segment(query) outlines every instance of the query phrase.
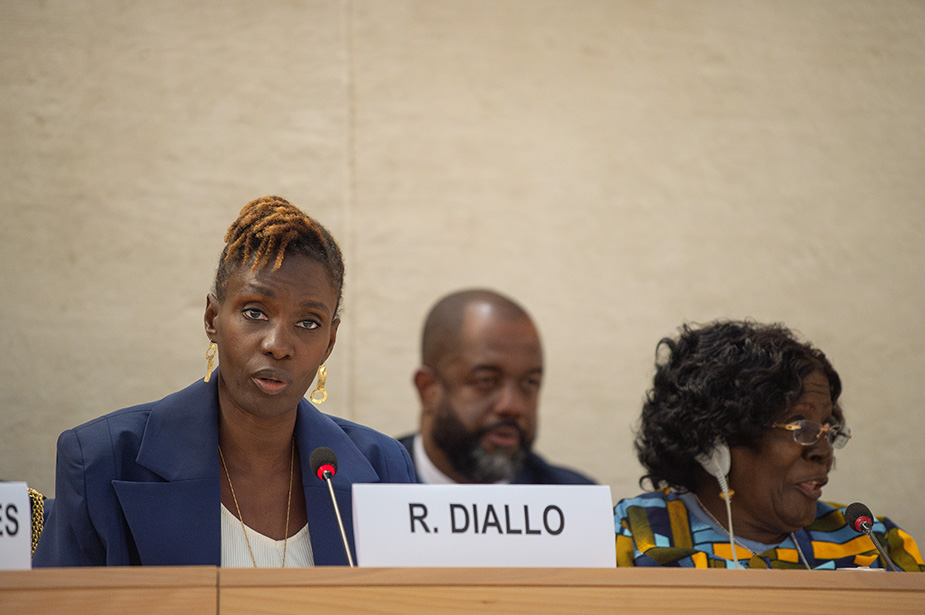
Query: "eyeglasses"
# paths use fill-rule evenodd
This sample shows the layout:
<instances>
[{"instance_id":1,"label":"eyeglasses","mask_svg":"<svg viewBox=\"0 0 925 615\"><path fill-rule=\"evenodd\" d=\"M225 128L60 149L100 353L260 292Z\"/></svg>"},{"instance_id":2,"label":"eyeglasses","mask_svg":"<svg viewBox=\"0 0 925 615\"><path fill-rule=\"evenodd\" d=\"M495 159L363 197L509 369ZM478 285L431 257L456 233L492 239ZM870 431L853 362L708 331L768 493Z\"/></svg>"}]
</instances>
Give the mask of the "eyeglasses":
<instances>
[{"instance_id":1,"label":"eyeglasses","mask_svg":"<svg viewBox=\"0 0 925 615\"><path fill-rule=\"evenodd\" d=\"M795 441L804 446L810 446L814 444L825 434L829 444L838 449L843 448L851 437L851 433L848 427L835 424L823 424L810 420L798 420L786 424L778 423L771 424L773 428L784 429L791 432Z\"/></svg>"}]
</instances>

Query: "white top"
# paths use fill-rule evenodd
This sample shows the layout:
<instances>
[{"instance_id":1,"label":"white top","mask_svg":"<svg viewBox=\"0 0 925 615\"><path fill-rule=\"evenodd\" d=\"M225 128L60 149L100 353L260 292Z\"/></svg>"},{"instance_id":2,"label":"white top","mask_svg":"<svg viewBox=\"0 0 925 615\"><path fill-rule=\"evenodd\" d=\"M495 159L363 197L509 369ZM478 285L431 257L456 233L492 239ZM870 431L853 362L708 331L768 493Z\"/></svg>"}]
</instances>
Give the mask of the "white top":
<instances>
[{"instance_id":1,"label":"white top","mask_svg":"<svg viewBox=\"0 0 925 615\"><path fill-rule=\"evenodd\" d=\"M439 470L427 455L425 451L421 434L418 433L414 435L412 447L413 453L413 460L420 484L457 484L457 482ZM510 480L501 480L494 484L509 484Z\"/></svg>"},{"instance_id":2,"label":"white top","mask_svg":"<svg viewBox=\"0 0 925 615\"><path fill-rule=\"evenodd\" d=\"M259 533L248 526L245 540L244 525L222 504L221 509L221 567L249 568L254 566L254 559L258 567L281 567L283 563L284 542L286 551L285 567L307 567L314 566L309 533L307 524L287 540L275 540ZM253 561L248 546L248 539L253 553Z\"/></svg>"}]
</instances>

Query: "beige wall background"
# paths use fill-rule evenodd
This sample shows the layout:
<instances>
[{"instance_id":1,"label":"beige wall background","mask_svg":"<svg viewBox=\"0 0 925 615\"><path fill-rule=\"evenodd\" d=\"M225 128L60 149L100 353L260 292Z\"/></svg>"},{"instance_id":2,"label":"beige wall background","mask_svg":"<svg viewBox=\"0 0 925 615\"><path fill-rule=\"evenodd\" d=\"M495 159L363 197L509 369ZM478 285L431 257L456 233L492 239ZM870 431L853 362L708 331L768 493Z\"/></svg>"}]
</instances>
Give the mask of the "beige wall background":
<instances>
[{"instance_id":1,"label":"beige wall background","mask_svg":"<svg viewBox=\"0 0 925 615\"><path fill-rule=\"evenodd\" d=\"M844 406L856 438L839 456L825 499L864 502L925 541L925 375L923 309L925 302L925 2L900 0L754 1L390 0L184 1L14 0L0 3L0 276L0 413L0 474L53 495L55 438L62 430L117 408L163 397L204 374L202 312L225 230L246 201L271 192L285 196L330 227L347 255L346 317L329 368L330 397L324 409L398 436L417 427L417 403L411 384L421 320L434 299L461 286L489 286L510 294L531 309L543 333L547 360L538 450L554 461L580 468L611 486L614 500L640 492L631 436L652 374L655 344L682 324L724 317L784 322L825 350L845 380Z\"/></svg>"}]
</instances>

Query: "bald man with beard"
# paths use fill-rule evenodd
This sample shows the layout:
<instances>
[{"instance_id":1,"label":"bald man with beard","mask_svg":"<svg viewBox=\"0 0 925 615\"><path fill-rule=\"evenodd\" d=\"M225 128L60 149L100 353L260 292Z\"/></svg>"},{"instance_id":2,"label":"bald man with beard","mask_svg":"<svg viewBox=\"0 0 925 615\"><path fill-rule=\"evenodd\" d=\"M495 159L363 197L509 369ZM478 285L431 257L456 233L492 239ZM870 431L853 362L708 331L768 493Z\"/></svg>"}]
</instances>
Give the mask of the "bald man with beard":
<instances>
[{"instance_id":1,"label":"bald man with beard","mask_svg":"<svg viewBox=\"0 0 925 615\"><path fill-rule=\"evenodd\" d=\"M579 472L549 464L532 450L537 428L537 409L543 373L542 347L538 330L527 312L512 300L494 291L475 289L455 292L439 300L427 315L422 336L422 363L413 378L421 403L420 432L400 438L414 461L419 482L432 484L475 483L548 484L594 484L593 480Z\"/></svg>"}]
</instances>

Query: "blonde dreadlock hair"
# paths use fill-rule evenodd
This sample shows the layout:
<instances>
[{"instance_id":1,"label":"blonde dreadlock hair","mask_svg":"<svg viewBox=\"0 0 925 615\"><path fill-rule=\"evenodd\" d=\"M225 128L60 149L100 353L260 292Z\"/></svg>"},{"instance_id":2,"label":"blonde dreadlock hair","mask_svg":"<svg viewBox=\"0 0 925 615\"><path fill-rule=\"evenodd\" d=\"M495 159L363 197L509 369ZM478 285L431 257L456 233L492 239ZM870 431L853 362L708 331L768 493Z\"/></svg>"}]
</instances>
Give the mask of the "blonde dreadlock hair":
<instances>
[{"instance_id":1,"label":"blonde dreadlock hair","mask_svg":"<svg viewBox=\"0 0 925 615\"><path fill-rule=\"evenodd\" d=\"M227 281L234 268L249 264L254 272L263 267L269 266L271 261L273 270L280 269L286 254L300 254L316 260L324 267L337 297L335 316L339 313L342 296L344 276L344 265L340 248L328 230L285 199L277 196L265 196L247 203L242 209L237 219L231 224L224 238L226 244L222 252L216 272L213 293L219 301L223 301Z\"/></svg>"}]
</instances>

